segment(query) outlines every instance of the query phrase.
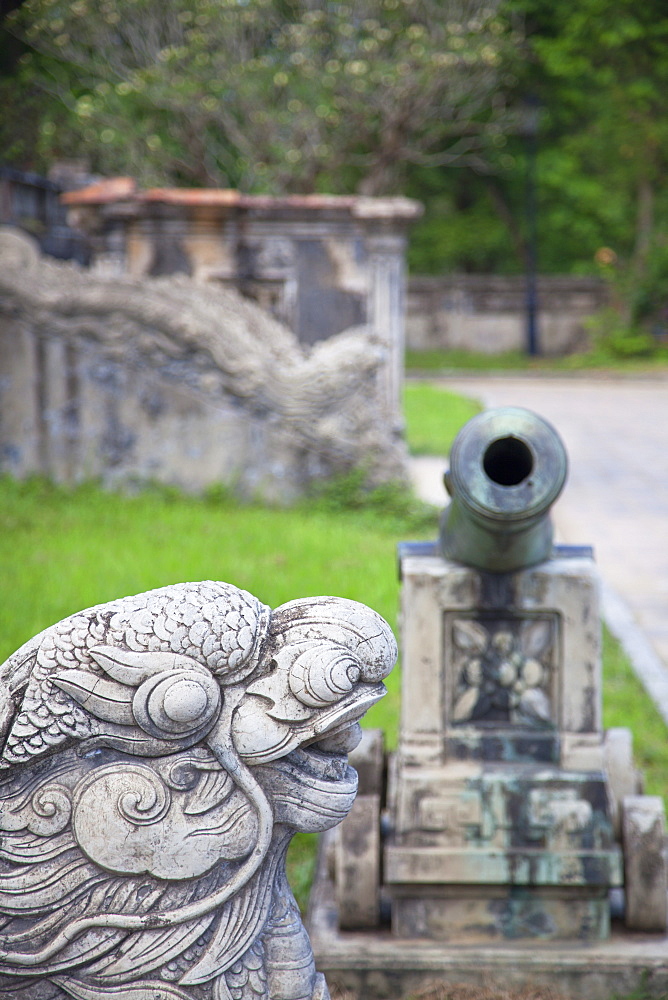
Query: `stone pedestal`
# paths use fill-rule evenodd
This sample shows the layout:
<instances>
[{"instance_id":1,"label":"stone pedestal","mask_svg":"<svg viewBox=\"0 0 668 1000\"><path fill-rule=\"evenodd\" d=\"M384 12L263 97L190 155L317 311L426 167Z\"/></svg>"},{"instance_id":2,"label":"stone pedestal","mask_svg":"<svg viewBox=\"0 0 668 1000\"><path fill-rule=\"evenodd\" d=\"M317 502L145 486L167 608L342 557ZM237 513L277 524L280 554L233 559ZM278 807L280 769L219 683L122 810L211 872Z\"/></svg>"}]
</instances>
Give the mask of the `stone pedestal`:
<instances>
[{"instance_id":1,"label":"stone pedestal","mask_svg":"<svg viewBox=\"0 0 668 1000\"><path fill-rule=\"evenodd\" d=\"M665 824L664 803L660 797L632 795L624 798L622 805L622 829L625 863L627 920L635 929L649 931L666 926L668 912L668 892L665 847Z\"/></svg>"},{"instance_id":2,"label":"stone pedestal","mask_svg":"<svg viewBox=\"0 0 668 1000\"><path fill-rule=\"evenodd\" d=\"M324 870L328 846L325 842L321 867L312 893L308 925L318 968L324 972L333 996L356 1000L402 1000L430 987L441 987L444 996L448 995L448 985L463 984L470 987L497 986L504 995L523 994L543 988L545 996L564 995L573 1000L609 1000L614 996L626 996L642 989L642 996L662 1000L668 995L668 938L665 934L627 933L618 921L613 921L610 937L605 940L590 940L585 942L531 939L471 940L467 943L423 938L400 938L386 927L373 931L341 931L337 926L338 909L335 887ZM324 836L325 841L331 841L334 831Z\"/></svg>"},{"instance_id":3,"label":"stone pedestal","mask_svg":"<svg viewBox=\"0 0 668 1000\"><path fill-rule=\"evenodd\" d=\"M317 957L335 985L354 1000L399 1000L427 987L502 984L506 989L551 986L575 999L601 1000L642 987L648 996L666 996L666 876L663 802L641 794L628 730L603 731L598 580L589 548L553 546L548 513L565 480L567 459L554 429L527 411L510 408L477 416L462 431L453 445L445 483L453 501L442 517L440 541L401 544L402 717L397 752L389 759L385 811L378 825L384 838L380 913L392 915L375 930L345 932L340 882L333 888L323 859L315 886L309 923ZM347 821L337 836L339 852L349 834Z\"/></svg>"},{"instance_id":4,"label":"stone pedestal","mask_svg":"<svg viewBox=\"0 0 668 1000\"><path fill-rule=\"evenodd\" d=\"M604 938L609 932L608 890L623 883L621 852L614 839L613 809L606 783L600 701L600 662L596 576L589 551L562 549L554 559L514 573L492 574L442 559L431 545L402 546L403 708L400 742L388 789L391 835L385 847L385 881L392 900L392 926L398 936L447 940Z\"/></svg>"}]
</instances>

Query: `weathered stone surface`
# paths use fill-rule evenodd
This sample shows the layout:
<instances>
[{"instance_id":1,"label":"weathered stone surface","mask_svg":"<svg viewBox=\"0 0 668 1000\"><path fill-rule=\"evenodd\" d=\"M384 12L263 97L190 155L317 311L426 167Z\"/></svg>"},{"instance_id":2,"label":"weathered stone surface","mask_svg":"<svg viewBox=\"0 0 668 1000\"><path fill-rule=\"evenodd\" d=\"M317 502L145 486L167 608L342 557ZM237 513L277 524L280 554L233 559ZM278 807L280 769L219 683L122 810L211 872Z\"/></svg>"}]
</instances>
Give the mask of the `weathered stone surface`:
<instances>
[{"instance_id":1,"label":"weathered stone surface","mask_svg":"<svg viewBox=\"0 0 668 1000\"><path fill-rule=\"evenodd\" d=\"M441 558L434 549L419 543L414 551L409 545L402 548L402 636L405 661L411 666L402 673L401 761L426 765L453 757L485 757L485 741L494 743L491 753L495 758L537 760L537 744L550 743L543 758L549 760L556 749L554 734L561 733L567 753L573 752L569 736L592 735L599 746L601 739L600 672L600 638L598 630L598 579L591 559L577 555L554 558L531 568L510 574L485 573ZM477 672L482 676L484 662L496 679L490 695L504 695L502 709L483 706ZM500 725L498 732L486 724L492 711ZM498 749L503 736L508 744L505 750ZM509 676L501 674L506 663Z\"/></svg>"},{"instance_id":2,"label":"weathered stone surface","mask_svg":"<svg viewBox=\"0 0 668 1000\"><path fill-rule=\"evenodd\" d=\"M284 873L285 852L295 830L324 831L342 820L354 800L357 781L345 754L359 739L358 718L385 692L382 683L396 657L396 643L384 620L361 603L329 597L295 600L272 611L250 594L228 584L206 582L172 586L82 611L42 632L0 665L0 733L2 737L0 800L0 994L30 1000L306 1000L324 1000L328 995Z\"/></svg>"},{"instance_id":3,"label":"weathered stone surface","mask_svg":"<svg viewBox=\"0 0 668 1000\"><path fill-rule=\"evenodd\" d=\"M337 886L340 927L348 929L373 928L380 924L381 811L384 788L384 737L382 729L364 730L360 742L349 755L349 761L358 773L358 795L348 815L336 829L333 847L334 875Z\"/></svg>"},{"instance_id":4,"label":"weathered stone surface","mask_svg":"<svg viewBox=\"0 0 668 1000\"><path fill-rule=\"evenodd\" d=\"M537 942L559 939L587 941L606 939L610 929L609 905L606 890L595 893L569 888L555 897L549 892L528 888L519 889L497 886L481 891L473 887L458 887L456 893L445 891L436 886L431 890L426 886L419 896L408 892L404 898L400 890L394 893L393 930L397 937L404 939L429 939L455 944L491 943L518 940Z\"/></svg>"},{"instance_id":5,"label":"weathered stone surface","mask_svg":"<svg viewBox=\"0 0 668 1000\"><path fill-rule=\"evenodd\" d=\"M377 389L388 427L399 434L403 425L401 396L403 379L405 257L408 226L421 214L422 206L411 199L313 194L276 197L243 194L235 190L199 189L115 189L110 181L63 195L73 224L86 233L95 269L141 277L185 273L200 281L215 281L242 292L290 329L302 344L312 345L348 329L368 325L382 348L383 357L377 372Z\"/></svg>"},{"instance_id":6,"label":"weathered stone surface","mask_svg":"<svg viewBox=\"0 0 668 1000\"><path fill-rule=\"evenodd\" d=\"M597 627L597 579L591 559L579 552L569 552L515 573L491 574L443 559L423 543L402 546L403 699L401 736L390 791L392 833L384 849L385 882L391 894L393 929L399 937L440 937L459 941L478 936L595 938L609 933L608 887L622 885L621 851L614 841L613 820L603 769L600 693L600 648ZM510 887L522 887L522 907Z\"/></svg>"},{"instance_id":7,"label":"weathered stone surface","mask_svg":"<svg viewBox=\"0 0 668 1000\"><path fill-rule=\"evenodd\" d=\"M592 733L565 733L561 735L561 764L565 769L575 771L604 771L608 760L605 744L607 734L603 734L603 743L599 732ZM630 774L633 774L630 759L629 761ZM629 779L624 771L624 781ZM622 762L621 757L619 763L621 768Z\"/></svg>"},{"instance_id":8,"label":"weathered stone surface","mask_svg":"<svg viewBox=\"0 0 668 1000\"><path fill-rule=\"evenodd\" d=\"M663 801L659 796L626 796L622 803L622 826L625 868L626 925L633 930L661 932L665 933L668 919L668 887L665 851L665 818Z\"/></svg>"},{"instance_id":9,"label":"weathered stone surface","mask_svg":"<svg viewBox=\"0 0 668 1000\"><path fill-rule=\"evenodd\" d=\"M384 732L380 729L364 729L359 744L349 755L350 764L355 767L358 774L358 795L374 794L382 796L384 788L385 750Z\"/></svg>"},{"instance_id":10,"label":"weathered stone surface","mask_svg":"<svg viewBox=\"0 0 668 1000\"><path fill-rule=\"evenodd\" d=\"M461 349L489 354L526 349L526 279L521 276L459 274L434 277L414 276L408 282L406 334L408 346L415 351ZM608 303L609 287L600 278L542 275L538 279L538 320L541 354L562 355L585 349L589 342L585 321Z\"/></svg>"},{"instance_id":11,"label":"weathered stone surface","mask_svg":"<svg viewBox=\"0 0 668 1000\"><path fill-rule=\"evenodd\" d=\"M641 773L635 768L633 758L633 737L631 731L624 727L615 727L605 730L603 744L604 768L608 781L612 803L613 819L616 837L621 841L623 801L627 797L641 794L643 781Z\"/></svg>"},{"instance_id":12,"label":"weathered stone surface","mask_svg":"<svg viewBox=\"0 0 668 1000\"><path fill-rule=\"evenodd\" d=\"M380 922L380 865L381 853L380 830L380 795L359 795L338 832L335 853L335 876L339 906L339 921L341 928L346 930L377 927Z\"/></svg>"},{"instance_id":13,"label":"weathered stone surface","mask_svg":"<svg viewBox=\"0 0 668 1000\"><path fill-rule=\"evenodd\" d=\"M607 781L601 714L601 672L597 574L588 548L552 549L548 510L563 485L567 461L556 431L524 410L506 408L476 417L457 436L445 480L452 499L442 518L439 546L408 542L400 545L403 647L401 734L388 792L390 834L384 846L384 879L392 906L392 926L395 936L463 941L480 937L595 939L609 934L608 890L623 883L621 848L615 841L616 804ZM634 779L629 759L626 772L618 754L618 783Z\"/></svg>"},{"instance_id":14,"label":"weathered stone surface","mask_svg":"<svg viewBox=\"0 0 668 1000\"><path fill-rule=\"evenodd\" d=\"M97 274L39 258L29 238L5 229L0 239L0 470L20 477L37 472L68 482L97 476L108 484L158 480L197 493L212 484L226 484L247 496L289 501L316 480L364 465L373 481L401 479L405 476L405 449L387 416L378 374L385 362L385 348L368 328L345 332L304 350L290 331L231 289L195 282L183 276L143 280Z\"/></svg>"},{"instance_id":15,"label":"weathered stone surface","mask_svg":"<svg viewBox=\"0 0 668 1000\"><path fill-rule=\"evenodd\" d=\"M337 928L337 907L333 884L320 869L311 899L309 930L319 968L325 972L330 989L354 1000L401 1000L439 983L444 991L455 984L465 984L478 989L502 984L504 991L542 990L551 997L556 989L572 1000L610 1000L611 996L630 995L641 988L646 996L662 1000L668 995L667 936L663 934L625 933L614 923L609 938L585 942L544 940L539 936L512 939L481 935L467 942L424 937L403 939L385 931L340 932ZM333 836L331 830L322 837L327 841Z\"/></svg>"}]
</instances>

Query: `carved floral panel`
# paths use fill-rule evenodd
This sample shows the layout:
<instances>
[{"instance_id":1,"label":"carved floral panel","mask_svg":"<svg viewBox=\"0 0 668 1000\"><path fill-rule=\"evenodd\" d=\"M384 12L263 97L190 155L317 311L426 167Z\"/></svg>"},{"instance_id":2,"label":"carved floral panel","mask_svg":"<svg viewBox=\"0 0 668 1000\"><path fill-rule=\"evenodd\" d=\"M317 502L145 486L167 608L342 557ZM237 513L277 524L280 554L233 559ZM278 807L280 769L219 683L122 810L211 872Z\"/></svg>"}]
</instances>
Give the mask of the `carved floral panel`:
<instances>
[{"instance_id":1,"label":"carved floral panel","mask_svg":"<svg viewBox=\"0 0 668 1000\"><path fill-rule=\"evenodd\" d=\"M556 721L554 707L558 633L557 615L513 616L479 616L458 614L445 616L453 684L451 720L456 724L503 724L527 726L533 728L552 728Z\"/></svg>"}]
</instances>

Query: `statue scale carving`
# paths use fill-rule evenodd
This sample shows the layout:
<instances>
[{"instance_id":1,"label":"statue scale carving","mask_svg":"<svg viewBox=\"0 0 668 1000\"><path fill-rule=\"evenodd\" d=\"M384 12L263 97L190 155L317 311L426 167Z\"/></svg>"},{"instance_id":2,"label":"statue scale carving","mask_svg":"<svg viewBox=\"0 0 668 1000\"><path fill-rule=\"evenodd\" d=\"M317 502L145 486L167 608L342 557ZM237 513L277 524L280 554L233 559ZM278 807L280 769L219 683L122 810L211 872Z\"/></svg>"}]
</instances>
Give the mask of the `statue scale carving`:
<instances>
[{"instance_id":1,"label":"statue scale carving","mask_svg":"<svg viewBox=\"0 0 668 1000\"><path fill-rule=\"evenodd\" d=\"M0 996L34 1000L317 1000L328 996L324 978L316 973L310 944L285 876L285 854L294 830L322 831L346 816L356 793L356 776L345 755L359 741L359 718L385 692L382 682L396 659L396 644L385 620L363 605L333 596L295 600L272 611L247 592L225 583L207 582L171 586L82 611L49 628L23 646L0 667Z\"/></svg>"}]
</instances>

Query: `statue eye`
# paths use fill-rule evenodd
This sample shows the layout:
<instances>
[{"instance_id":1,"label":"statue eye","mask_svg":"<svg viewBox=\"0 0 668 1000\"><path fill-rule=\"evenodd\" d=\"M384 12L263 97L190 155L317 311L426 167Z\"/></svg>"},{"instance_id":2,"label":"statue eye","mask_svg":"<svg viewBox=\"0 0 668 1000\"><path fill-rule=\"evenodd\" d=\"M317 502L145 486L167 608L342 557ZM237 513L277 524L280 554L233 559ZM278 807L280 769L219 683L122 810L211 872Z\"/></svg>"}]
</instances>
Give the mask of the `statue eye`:
<instances>
[{"instance_id":1,"label":"statue eye","mask_svg":"<svg viewBox=\"0 0 668 1000\"><path fill-rule=\"evenodd\" d=\"M221 705L221 692L218 684L208 671L183 670L177 671L164 671L149 678L140 685L133 698L132 709L136 722L148 733L161 739L176 740L202 736L210 729L218 715Z\"/></svg>"},{"instance_id":2,"label":"statue eye","mask_svg":"<svg viewBox=\"0 0 668 1000\"><path fill-rule=\"evenodd\" d=\"M289 686L295 697L305 705L316 708L329 706L349 694L361 675L359 663L345 648L332 643L328 644L322 643L319 646L307 649L297 657L291 668L289 676Z\"/></svg>"},{"instance_id":3,"label":"statue eye","mask_svg":"<svg viewBox=\"0 0 668 1000\"><path fill-rule=\"evenodd\" d=\"M167 717L176 724L192 724L206 716L209 702L208 692L198 679L180 678L168 686L162 696L162 710Z\"/></svg>"}]
</instances>

